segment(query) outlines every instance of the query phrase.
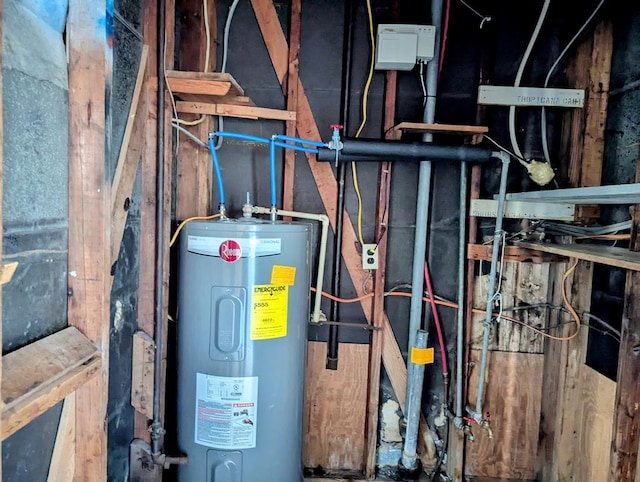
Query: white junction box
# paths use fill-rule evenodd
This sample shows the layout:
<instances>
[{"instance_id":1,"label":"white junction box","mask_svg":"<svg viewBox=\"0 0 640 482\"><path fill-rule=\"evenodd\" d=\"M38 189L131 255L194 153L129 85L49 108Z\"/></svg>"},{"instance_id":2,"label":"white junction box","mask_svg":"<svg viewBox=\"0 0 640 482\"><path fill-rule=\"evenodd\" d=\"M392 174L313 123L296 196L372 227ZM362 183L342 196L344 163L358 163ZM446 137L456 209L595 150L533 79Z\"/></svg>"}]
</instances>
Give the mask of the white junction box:
<instances>
[{"instance_id":1,"label":"white junction box","mask_svg":"<svg viewBox=\"0 0 640 482\"><path fill-rule=\"evenodd\" d=\"M377 244L362 244L362 261L363 269L368 270L374 270L378 269L378 253Z\"/></svg>"},{"instance_id":2,"label":"white junction box","mask_svg":"<svg viewBox=\"0 0 640 482\"><path fill-rule=\"evenodd\" d=\"M527 106L578 108L582 108L584 105L585 93L583 89L549 88L525 87L481 85L478 89L478 103L486 105Z\"/></svg>"},{"instance_id":3,"label":"white junction box","mask_svg":"<svg viewBox=\"0 0 640 482\"><path fill-rule=\"evenodd\" d=\"M433 58L435 42L435 27L426 25L402 24L379 24L377 32L375 70L399 70L408 71L413 69L417 61L427 62Z\"/></svg>"}]
</instances>

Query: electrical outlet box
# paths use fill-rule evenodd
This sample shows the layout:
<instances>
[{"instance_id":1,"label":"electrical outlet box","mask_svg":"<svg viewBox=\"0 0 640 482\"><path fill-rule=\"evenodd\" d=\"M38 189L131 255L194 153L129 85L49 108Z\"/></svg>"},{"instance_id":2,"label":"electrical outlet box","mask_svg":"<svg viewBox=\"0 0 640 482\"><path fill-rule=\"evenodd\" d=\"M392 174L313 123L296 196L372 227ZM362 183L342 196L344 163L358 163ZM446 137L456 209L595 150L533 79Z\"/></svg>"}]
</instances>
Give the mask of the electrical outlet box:
<instances>
[{"instance_id":1,"label":"electrical outlet box","mask_svg":"<svg viewBox=\"0 0 640 482\"><path fill-rule=\"evenodd\" d=\"M363 269L372 270L378 269L378 253L377 244L364 244L362 247L362 261Z\"/></svg>"},{"instance_id":2,"label":"electrical outlet box","mask_svg":"<svg viewBox=\"0 0 640 482\"><path fill-rule=\"evenodd\" d=\"M435 45L435 27L426 25L400 24L378 24L375 69L380 70L395 70L408 71L413 69L417 61L427 62L433 58Z\"/></svg>"}]
</instances>

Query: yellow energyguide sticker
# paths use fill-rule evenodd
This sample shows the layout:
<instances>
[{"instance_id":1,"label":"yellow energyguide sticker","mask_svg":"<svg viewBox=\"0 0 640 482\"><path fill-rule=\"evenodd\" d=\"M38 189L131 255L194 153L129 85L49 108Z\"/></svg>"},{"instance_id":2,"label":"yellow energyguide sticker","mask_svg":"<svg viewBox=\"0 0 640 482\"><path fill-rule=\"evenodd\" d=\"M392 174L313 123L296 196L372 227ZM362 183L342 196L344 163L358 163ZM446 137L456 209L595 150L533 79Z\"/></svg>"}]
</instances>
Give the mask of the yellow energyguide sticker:
<instances>
[{"instance_id":1,"label":"yellow energyguide sticker","mask_svg":"<svg viewBox=\"0 0 640 482\"><path fill-rule=\"evenodd\" d=\"M285 337L287 332L288 286L283 284L270 284L268 285L254 285L252 294L251 319L251 340L261 340Z\"/></svg>"},{"instance_id":2,"label":"yellow energyguide sticker","mask_svg":"<svg viewBox=\"0 0 640 482\"><path fill-rule=\"evenodd\" d=\"M422 348L412 347L411 354L411 362L415 364L430 364L434 362L434 348L432 347L426 348Z\"/></svg>"},{"instance_id":3,"label":"yellow energyguide sticker","mask_svg":"<svg viewBox=\"0 0 640 482\"><path fill-rule=\"evenodd\" d=\"M296 271L296 267L292 266L288 266L274 265L272 269L271 284L278 285L278 284L290 286L294 285Z\"/></svg>"}]
</instances>

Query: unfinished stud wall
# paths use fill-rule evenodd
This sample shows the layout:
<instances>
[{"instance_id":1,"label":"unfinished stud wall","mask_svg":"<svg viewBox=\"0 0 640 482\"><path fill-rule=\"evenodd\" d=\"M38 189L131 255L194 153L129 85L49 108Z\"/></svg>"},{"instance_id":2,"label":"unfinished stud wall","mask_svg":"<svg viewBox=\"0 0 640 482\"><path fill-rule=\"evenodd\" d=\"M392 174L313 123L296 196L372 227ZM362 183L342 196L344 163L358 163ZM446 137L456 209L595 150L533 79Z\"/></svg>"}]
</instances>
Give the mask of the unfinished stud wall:
<instances>
[{"instance_id":1,"label":"unfinished stud wall","mask_svg":"<svg viewBox=\"0 0 640 482\"><path fill-rule=\"evenodd\" d=\"M3 94L4 136L3 250L4 260L20 262L12 282L3 288L3 355L66 327L67 286L68 150L68 83L63 31L65 26L67 4L65 0L43 3L6 0L4 4ZM3 472L6 479L45 480L61 408L60 403L3 442Z\"/></svg>"}]
</instances>

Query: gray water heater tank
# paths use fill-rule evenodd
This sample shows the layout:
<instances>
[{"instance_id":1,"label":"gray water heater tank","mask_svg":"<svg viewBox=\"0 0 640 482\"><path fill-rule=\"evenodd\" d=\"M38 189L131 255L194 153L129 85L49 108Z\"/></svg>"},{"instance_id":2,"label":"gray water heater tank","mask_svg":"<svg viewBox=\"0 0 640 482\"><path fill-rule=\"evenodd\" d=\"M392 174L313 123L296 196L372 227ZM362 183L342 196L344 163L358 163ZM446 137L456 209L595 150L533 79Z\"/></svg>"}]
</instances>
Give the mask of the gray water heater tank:
<instances>
[{"instance_id":1,"label":"gray water heater tank","mask_svg":"<svg viewBox=\"0 0 640 482\"><path fill-rule=\"evenodd\" d=\"M184 482L299 482L303 480L302 458L304 382L308 319L309 321L311 224L251 219L227 220L191 221L184 228L180 238L177 325L177 418L179 447L188 457L188 464L178 467L178 480Z\"/></svg>"}]
</instances>

